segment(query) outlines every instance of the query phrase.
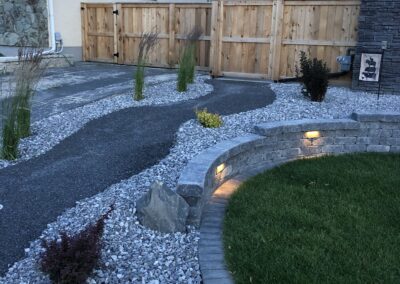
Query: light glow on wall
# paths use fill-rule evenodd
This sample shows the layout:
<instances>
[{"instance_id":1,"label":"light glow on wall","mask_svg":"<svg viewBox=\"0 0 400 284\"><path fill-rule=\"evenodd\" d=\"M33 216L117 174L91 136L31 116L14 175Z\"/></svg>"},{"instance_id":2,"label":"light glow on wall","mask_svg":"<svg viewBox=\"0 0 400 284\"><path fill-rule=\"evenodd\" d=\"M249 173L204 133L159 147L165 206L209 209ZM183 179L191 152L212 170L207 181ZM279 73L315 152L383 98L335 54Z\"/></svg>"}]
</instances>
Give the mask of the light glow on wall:
<instances>
[{"instance_id":1,"label":"light glow on wall","mask_svg":"<svg viewBox=\"0 0 400 284\"><path fill-rule=\"evenodd\" d=\"M217 165L216 171L217 176L219 174L225 169L226 165L223 163L221 164L218 166Z\"/></svg>"},{"instance_id":2,"label":"light glow on wall","mask_svg":"<svg viewBox=\"0 0 400 284\"><path fill-rule=\"evenodd\" d=\"M318 131L309 131L305 132L305 137L308 139L316 139L320 137L320 132Z\"/></svg>"}]
</instances>

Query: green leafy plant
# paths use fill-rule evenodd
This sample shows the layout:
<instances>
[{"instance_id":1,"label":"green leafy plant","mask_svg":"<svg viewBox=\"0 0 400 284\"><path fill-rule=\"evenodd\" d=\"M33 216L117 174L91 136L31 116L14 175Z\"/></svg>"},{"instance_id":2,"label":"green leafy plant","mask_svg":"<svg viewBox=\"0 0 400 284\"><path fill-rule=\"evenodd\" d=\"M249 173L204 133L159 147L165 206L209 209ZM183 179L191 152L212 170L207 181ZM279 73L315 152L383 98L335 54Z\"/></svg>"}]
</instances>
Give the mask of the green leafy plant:
<instances>
[{"instance_id":1,"label":"green leafy plant","mask_svg":"<svg viewBox=\"0 0 400 284\"><path fill-rule=\"evenodd\" d=\"M138 65L135 74L135 81L134 100L138 101L144 99L143 92L144 88L145 68L147 59L150 52L155 47L158 42L158 34L160 33L154 32L149 32L141 34L141 39L139 43Z\"/></svg>"},{"instance_id":2,"label":"green leafy plant","mask_svg":"<svg viewBox=\"0 0 400 284\"><path fill-rule=\"evenodd\" d=\"M300 56L300 68L296 65L296 76L299 78L303 85L302 91L303 95L311 99L311 101L321 102L324 100L327 90L329 82L328 78L330 71L325 62L316 58L309 59L304 51L301 51Z\"/></svg>"},{"instance_id":3,"label":"green leafy plant","mask_svg":"<svg viewBox=\"0 0 400 284\"><path fill-rule=\"evenodd\" d=\"M195 75L196 59L195 55L196 53L196 43L202 35L202 31L199 27L194 27L191 32L187 36L187 41L185 45L180 59L178 72L178 76L177 89L179 92L183 92L187 91L187 84L190 84L194 82Z\"/></svg>"},{"instance_id":4,"label":"green leafy plant","mask_svg":"<svg viewBox=\"0 0 400 284\"><path fill-rule=\"evenodd\" d=\"M205 127L210 128L217 128L221 126L222 126L223 122L221 117L220 116L220 115L208 112L207 109L202 109L204 110L196 110L196 116L199 123Z\"/></svg>"},{"instance_id":5,"label":"green leafy plant","mask_svg":"<svg viewBox=\"0 0 400 284\"><path fill-rule=\"evenodd\" d=\"M58 240L44 241L41 243L45 250L41 256L40 267L43 272L49 275L50 280L54 283L67 284L73 284L85 283L87 279L95 268L99 265L102 244L101 239L104 228L104 223L114 208L113 204L110 209L103 215L99 218L97 222L88 226L77 235L71 236L64 232L60 233L61 239L60 243Z\"/></svg>"}]
</instances>

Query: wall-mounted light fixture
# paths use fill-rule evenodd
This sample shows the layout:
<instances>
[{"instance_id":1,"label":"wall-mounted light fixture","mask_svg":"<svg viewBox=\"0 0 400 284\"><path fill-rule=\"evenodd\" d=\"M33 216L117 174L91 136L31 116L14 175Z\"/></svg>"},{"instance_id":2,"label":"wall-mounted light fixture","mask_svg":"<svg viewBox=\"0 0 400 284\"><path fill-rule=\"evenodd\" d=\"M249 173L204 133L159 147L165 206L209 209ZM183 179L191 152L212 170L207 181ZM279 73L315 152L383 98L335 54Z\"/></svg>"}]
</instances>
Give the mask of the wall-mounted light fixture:
<instances>
[{"instance_id":1,"label":"wall-mounted light fixture","mask_svg":"<svg viewBox=\"0 0 400 284\"><path fill-rule=\"evenodd\" d=\"M305 133L305 137L308 139L316 139L320 137L320 132L318 131L308 131Z\"/></svg>"},{"instance_id":2,"label":"wall-mounted light fixture","mask_svg":"<svg viewBox=\"0 0 400 284\"><path fill-rule=\"evenodd\" d=\"M320 136L321 136L319 131L306 131L304 135L306 139L308 139L311 143L312 146L314 141L314 140L320 138Z\"/></svg>"},{"instance_id":3,"label":"wall-mounted light fixture","mask_svg":"<svg viewBox=\"0 0 400 284\"><path fill-rule=\"evenodd\" d=\"M225 169L226 165L223 163L221 164L220 165L216 167L216 171L215 171L217 176L219 174Z\"/></svg>"}]
</instances>

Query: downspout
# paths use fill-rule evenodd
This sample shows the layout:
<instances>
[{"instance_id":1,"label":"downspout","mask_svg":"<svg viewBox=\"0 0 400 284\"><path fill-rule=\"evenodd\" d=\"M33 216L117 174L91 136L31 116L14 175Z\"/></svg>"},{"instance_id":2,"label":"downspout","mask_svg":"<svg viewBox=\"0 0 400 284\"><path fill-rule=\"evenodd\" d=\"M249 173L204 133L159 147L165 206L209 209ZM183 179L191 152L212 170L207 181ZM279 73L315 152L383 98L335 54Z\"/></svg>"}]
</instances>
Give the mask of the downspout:
<instances>
[{"instance_id":1,"label":"downspout","mask_svg":"<svg viewBox=\"0 0 400 284\"><path fill-rule=\"evenodd\" d=\"M53 0L48 0L48 15L49 31L49 35L50 49L43 52L45 55L56 53L56 49L55 30L54 11L53 4Z\"/></svg>"},{"instance_id":2,"label":"downspout","mask_svg":"<svg viewBox=\"0 0 400 284\"><path fill-rule=\"evenodd\" d=\"M49 34L50 38L49 40L50 44L50 48L42 53L45 55L56 54L61 52L63 50L57 51L56 50L55 29L54 17L53 0L47 0L48 5L47 6L48 10L48 14ZM5 62L16 61L18 60L18 56L11 56L9 57L0 57L0 63Z\"/></svg>"}]
</instances>

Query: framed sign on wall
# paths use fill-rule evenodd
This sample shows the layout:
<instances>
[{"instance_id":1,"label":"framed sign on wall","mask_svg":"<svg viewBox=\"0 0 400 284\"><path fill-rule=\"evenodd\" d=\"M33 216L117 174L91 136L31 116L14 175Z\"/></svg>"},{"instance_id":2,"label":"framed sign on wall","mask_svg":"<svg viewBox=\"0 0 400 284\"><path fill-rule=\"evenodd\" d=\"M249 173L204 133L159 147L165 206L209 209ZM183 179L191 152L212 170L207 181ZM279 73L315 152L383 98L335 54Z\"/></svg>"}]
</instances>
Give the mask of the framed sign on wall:
<instances>
[{"instance_id":1,"label":"framed sign on wall","mask_svg":"<svg viewBox=\"0 0 400 284\"><path fill-rule=\"evenodd\" d=\"M381 53L362 53L361 58L361 65L359 79L361 81L374 82L378 82L380 81L380 77L382 58L383 54Z\"/></svg>"}]
</instances>

